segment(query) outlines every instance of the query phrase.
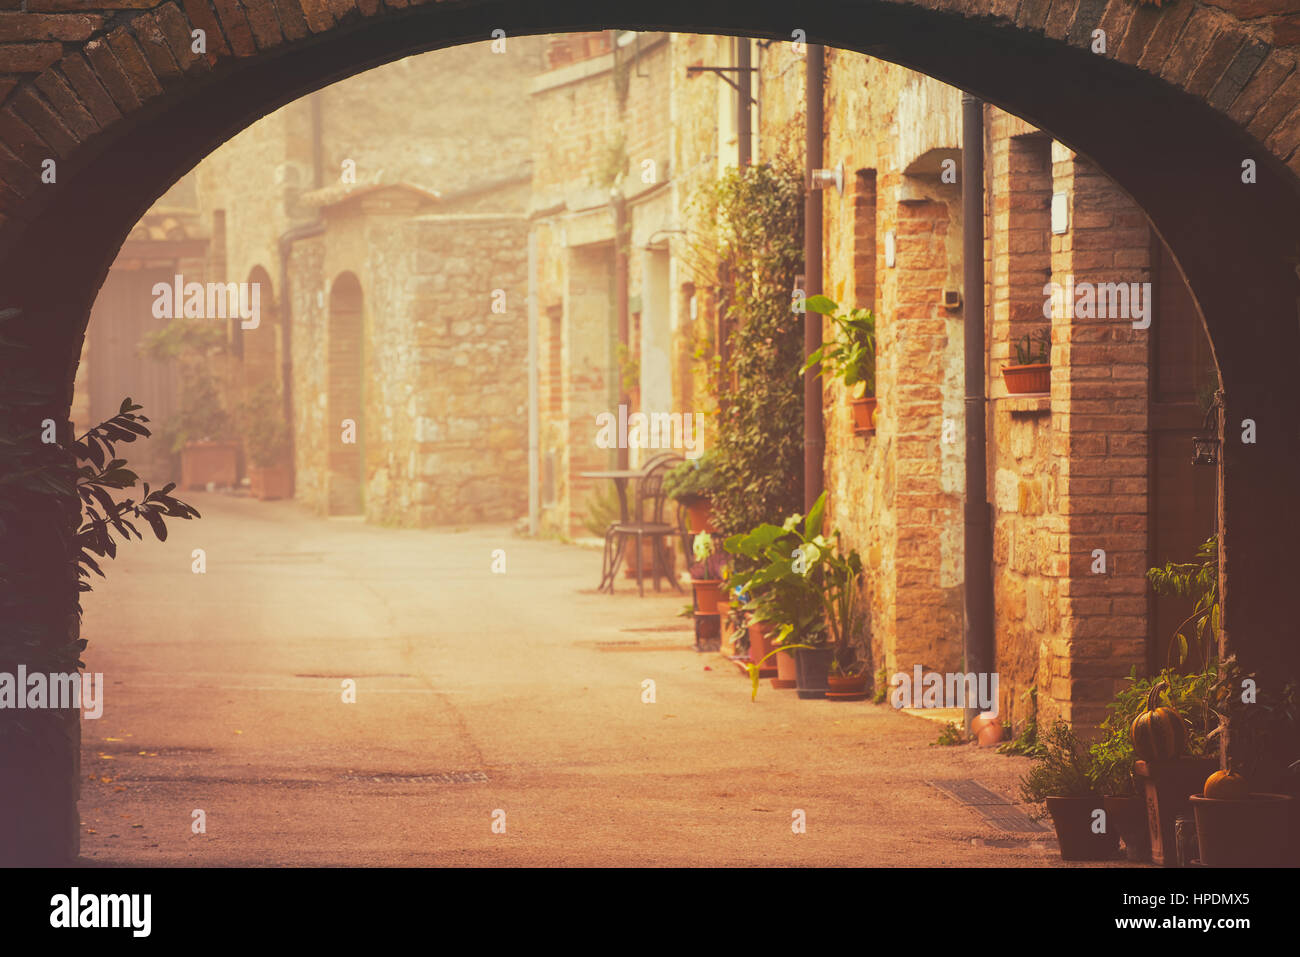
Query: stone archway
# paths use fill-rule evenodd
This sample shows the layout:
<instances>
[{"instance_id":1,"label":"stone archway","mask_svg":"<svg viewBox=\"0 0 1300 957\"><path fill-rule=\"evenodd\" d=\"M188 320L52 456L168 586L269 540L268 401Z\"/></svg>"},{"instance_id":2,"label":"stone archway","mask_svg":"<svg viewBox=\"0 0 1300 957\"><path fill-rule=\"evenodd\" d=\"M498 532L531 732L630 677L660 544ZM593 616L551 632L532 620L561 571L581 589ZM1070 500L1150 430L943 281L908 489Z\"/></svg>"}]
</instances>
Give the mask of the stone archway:
<instances>
[{"instance_id":1,"label":"stone archway","mask_svg":"<svg viewBox=\"0 0 1300 957\"><path fill-rule=\"evenodd\" d=\"M230 135L284 103L351 74L409 54L487 37L610 27L744 34L787 40L799 29L805 39L886 58L969 91L1032 122L1087 157L1132 195L1170 247L1204 316L1225 387L1227 438L1223 452L1225 625L1256 666L1296 665L1297 647L1282 601L1300 565L1288 547L1300 524L1290 499L1300 452L1300 397L1291 386L1300 333L1296 310L1300 251L1300 79L1290 52L1273 46L1269 28L1236 16L1250 5L1232 0L1181 0L1161 8L1114 0L1051 3L1047 0L846 0L809 4L794 17L788 5L770 0L738 6L728 0L665 0L650 10L613 11L607 0L476 0L423 4L402 0L182 0L139 11L87 7L73 17L7 14L26 49L0 49L0 133L0 307L19 306L23 317L5 328L11 344L0 351L0 415L9 431L25 433L44 417L66 422L76 359L91 304L115 252L131 226L165 188ZM65 627L74 592L53 585L33 613L55 631ZM32 558L58 581L68 561L53 544ZM1092 52L1095 30L1106 33L1107 53ZM1243 421L1252 420L1257 442L1240 441ZM192 52L195 30L205 31L206 53ZM1255 164L1256 182L1242 183L1244 162ZM55 181L42 181L52 159Z\"/></svg>"}]
</instances>

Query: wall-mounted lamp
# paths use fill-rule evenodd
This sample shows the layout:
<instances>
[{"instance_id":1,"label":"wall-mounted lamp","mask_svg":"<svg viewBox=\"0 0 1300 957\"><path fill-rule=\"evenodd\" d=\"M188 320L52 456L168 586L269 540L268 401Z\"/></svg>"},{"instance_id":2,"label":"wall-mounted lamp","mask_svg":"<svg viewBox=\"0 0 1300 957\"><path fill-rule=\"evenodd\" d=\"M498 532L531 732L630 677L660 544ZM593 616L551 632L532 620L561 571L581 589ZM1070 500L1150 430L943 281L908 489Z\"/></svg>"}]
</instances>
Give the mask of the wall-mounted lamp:
<instances>
[{"instance_id":1,"label":"wall-mounted lamp","mask_svg":"<svg viewBox=\"0 0 1300 957\"><path fill-rule=\"evenodd\" d=\"M1222 393L1216 392L1214 399L1206 413L1203 423L1201 432L1193 437L1193 465L1217 465L1219 460L1220 441L1217 433L1217 412L1221 405Z\"/></svg>"},{"instance_id":2,"label":"wall-mounted lamp","mask_svg":"<svg viewBox=\"0 0 1300 957\"><path fill-rule=\"evenodd\" d=\"M813 189L824 189L833 185L839 194L843 196L844 188L844 164L842 160L832 169L816 169L811 172Z\"/></svg>"}]
</instances>

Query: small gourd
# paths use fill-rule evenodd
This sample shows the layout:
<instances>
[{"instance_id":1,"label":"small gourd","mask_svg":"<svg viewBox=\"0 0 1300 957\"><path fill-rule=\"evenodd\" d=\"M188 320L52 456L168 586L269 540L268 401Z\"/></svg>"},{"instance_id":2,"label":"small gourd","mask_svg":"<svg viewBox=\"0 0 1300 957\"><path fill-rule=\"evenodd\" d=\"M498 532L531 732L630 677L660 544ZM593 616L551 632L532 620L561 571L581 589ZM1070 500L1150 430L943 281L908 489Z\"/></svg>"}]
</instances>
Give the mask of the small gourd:
<instances>
[{"instance_id":1,"label":"small gourd","mask_svg":"<svg viewBox=\"0 0 1300 957\"><path fill-rule=\"evenodd\" d=\"M1131 727L1131 734L1135 756L1146 761L1169 761L1181 756L1186 746L1186 733L1181 715L1172 707L1158 706L1160 692L1168 688L1168 684L1162 680L1153 687L1147 699L1146 708L1134 721Z\"/></svg>"}]
</instances>

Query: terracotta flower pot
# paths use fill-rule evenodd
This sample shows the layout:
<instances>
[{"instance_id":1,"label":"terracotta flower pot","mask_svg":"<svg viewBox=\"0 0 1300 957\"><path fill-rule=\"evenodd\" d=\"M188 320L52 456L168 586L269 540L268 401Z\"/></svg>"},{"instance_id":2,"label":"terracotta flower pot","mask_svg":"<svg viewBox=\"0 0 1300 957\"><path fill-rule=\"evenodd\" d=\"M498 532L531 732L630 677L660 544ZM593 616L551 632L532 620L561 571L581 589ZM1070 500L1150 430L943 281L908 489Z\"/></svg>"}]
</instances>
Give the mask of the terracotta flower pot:
<instances>
[{"instance_id":1,"label":"terracotta flower pot","mask_svg":"<svg viewBox=\"0 0 1300 957\"><path fill-rule=\"evenodd\" d=\"M687 512L687 522L689 531L693 534L698 534L704 532L713 533L717 531L713 522L712 507L712 501L708 498L690 497L692 498L682 500Z\"/></svg>"},{"instance_id":2,"label":"terracotta flower pot","mask_svg":"<svg viewBox=\"0 0 1300 957\"><path fill-rule=\"evenodd\" d=\"M868 434L875 432L875 417L877 409L877 398L873 396L850 399L853 416L855 434Z\"/></svg>"},{"instance_id":3,"label":"terracotta flower pot","mask_svg":"<svg viewBox=\"0 0 1300 957\"><path fill-rule=\"evenodd\" d=\"M278 465L270 467L249 466L250 489L253 495L260 500L273 500L292 498L292 476L288 465Z\"/></svg>"},{"instance_id":4,"label":"terracotta flower pot","mask_svg":"<svg viewBox=\"0 0 1300 957\"><path fill-rule=\"evenodd\" d=\"M773 688L786 690L793 689L797 686L797 667L794 652L786 651L775 656L776 668L776 676L771 679L771 684Z\"/></svg>"},{"instance_id":5,"label":"terracotta flower pot","mask_svg":"<svg viewBox=\"0 0 1300 957\"><path fill-rule=\"evenodd\" d=\"M866 690L870 675L865 671L858 675L827 675L827 698L833 697L837 700L847 700L858 699L866 696Z\"/></svg>"},{"instance_id":6,"label":"terracotta flower pot","mask_svg":"<svg viewBox=\"0 0 1300 957\"><path fill-rule=\"evenodd\" d=\"M1193 793L1189 798L1195 817L1201 864L1214 867L1280 867L1286 864L1291 797L1283 794L1251 793L1248 798L1240 800L1210 799Z\"/></svg>"},{"instance_id":7,"label":"terracotta flower pot","mask_svg":"<svg viewBox=\"0 0 1300 957\"><path fill-rule=\"evenodd\" d=\"M1136 796L1108 796L1103 799L1103 805L1107 815L1108 827L1118 832L1124 843L1127 859L1134 862L1142 862L1149 861L1151 856L1151 845L1147 817L1147 811L1144 798Z\"/></svg>"},{"instance_id":8,"label":"terracotta flower pot","mask_svg":"<svg viewBox=\"0 0 1300 957\"><path fill-rule=\"evenodd\" d=\"M1047 363L1037 363L1037 364L1005 366L1002 371L1008 392L1012 394L1037 394L1050 393L1050 375L1051 365Z\"/></svg>"},{"instance_id":9,"label":"terracotta flower pot","mask_svg":"<svg viewBox=\"0 0 1300 957\"><path fill-rule=\"evenodd\" d=\"M696 602L696 614L701 615L717 615L719 598L720 598L721 580L693 580L692 584L695 592Z\"/></svg>"},{"instance_id":10,"label":"terracotta flower pot","mask_svg":"<svg viewBox=\"0 0 1300 957\"><path fill-rule=\"evenodd\" d=\"M1172 761L1152 762L1141 760L1135 761L1135 772L1141 781L1147 809L1152 862L1158 865L1177 866L1178 858L1175 828L1178 816L1191 816L1188 794L1200 792L1206 778L1218 768L1218 758L1183 757Z\"/></svg>"},{"instance_id":11,"label":"terracotta flower pot","mask_svg":"<svg viewBox=\"0 0 1300 957\"><path fill-rule=\"evenodd\" d=\"M774 626L771 622L752 623L748 625L747 631L749 639L749 655L750 661L756 663L761 661L772 649L771 638ZM784 656L777 655L760 666L760 677L772 677L777 675L776 659Z\"/></svg>"},{"instance_id":12,"label":"terracotta flower pot","mask_svg":"<svg viewBox=\"0 0 1300 957\"><path fill-rule=\"evenodd\" d=\"M1103 799L1097 796L1089 797L1047 797L1046 803L1056 831L1062 860L1074 861L1111 860L1119 855L1119 835L1116 828L1108 827L1105 833L1093 833L1093 812L1102 807Z\"/></svg>"},{"instance_id":13,"label":"terracotta flower pot","mask_svg":"<svg viewBox=\"0 0 1300 957\"><path fill-rule=\"evenodd\" d=\"M232 441L187 442L181 452L182 479L180 485L185 490L203 490L210 484L220 487L230 487L236 485L239 443Z\"/></svg>"}]
</instances>

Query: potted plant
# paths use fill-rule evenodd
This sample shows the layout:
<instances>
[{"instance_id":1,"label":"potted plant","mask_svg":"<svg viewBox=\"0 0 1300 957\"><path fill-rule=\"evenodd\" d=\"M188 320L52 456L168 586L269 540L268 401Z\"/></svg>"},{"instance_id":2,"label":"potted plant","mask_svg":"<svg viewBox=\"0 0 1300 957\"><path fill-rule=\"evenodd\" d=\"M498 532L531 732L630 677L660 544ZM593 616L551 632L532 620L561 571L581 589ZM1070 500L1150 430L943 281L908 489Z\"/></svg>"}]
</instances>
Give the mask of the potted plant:
<instances>
[{"instance_id":1,"label":"potted plant","mask_svg":"<svg viewBox=\"0 0 1300 957\"><path fill-rule=\"evenodd\" d=\"M694 536L692 549L695 561L690 570L695 597L697 614L715 616L719 614L720 591L726 574L725 554L716 549L712 533L702 532Z\"/></svg>"},{"instance_id":2,"label":"potted plant","mask_svg":"<svg viewBox=\"0 0 1300 957\"><path fill-rule=\"evenodd\" d=\"M733 576L732 582L756 597L760 621L771 621L778 627L772 643L787 646L795 643L806 646L796 652L797 691L800 698L823 698L829 688L828 677L833 654L828 629L832 596L838 593L834 590L852 574L854 583L862 565L855 554L843 558L838 555L839 532L833 532L830 539L820 533L826 500L824 491L806 517L792 514L781 527L764 523L748 532L728 538L723 546L749 568Z\"/></svg>"},{"instance_id":3,"label":"potted plant","mask_svg":"<svg viewBox=\"0 0 1300 957\"><path fill-rule=\"evenodd\" d=\"M141 354L157 361L174 361L180 365L180 389L178 409L161 431L170 439L171 451L181 455L181 486L186 489L202 489L211 485L230 487L236 484L239 445L230 435L230 418L225 409L217 379L212 371L213 361L225 351L225 335L221 326L195 319L176 319L144 338L140 345Z\"/></svg>"},{"instance_id":4,"label":"potted plant","mask_svg":"<svg viewBox=\"0 0 1300 957\"><path fill-rule=\"evenodd\" d=\"M1003 376L1009 394L1041 394L1050 392L1050 334L1045 330L1040 330L1036 333L1023 335L1014 345L1016 364L1003 367Z\"/></svg>"},{"instance_id":5,"label":"potted plant","mask_svg":"<svg viewBox=\"0 0 1300 957\"><path fill-rule=\"evenodd\" d=\"M688 460L675 467L664 476L663 493L686 509L689 530L693 533L716 532L712 511L713 495L719 484L716 455L711 449L695 460Z\"/></svg>"},{"instance_id":6,"label":"potted plant","mask_svg":"<svg viewBox=\"0 0 1300 957\"><path fill-rule=\"evenodd\" d=\"M855 434L865 434L875 431L876 395L876 321L872 311L865 309L856 309L845 315L838 314L839 306L827 297L817 294L805 300L807 310L829 317L836 327L836 337L832 342L824 344L810 355L803 367L801 373L820 363L822 376L842 379L847 389L853 411ZM861 395L854 396L854 390L861 384Z\"/></svg>"},{"instance_id":7,"label":"potted plant","mask_svg":"<svg viewBox=\"0 0 1300 957\"><path fill-rule=\"evenodd\" d=\"M831 639L832 658L828 675L828 700L864 700L867 696L867 685L870 678L870 663L866 654L865 617L862 613L859 584L862 568L861 560L856 550L843 557L838 554L838 533L836 533L837 553L827 557L827 566L823 575L823 600L827 610L827 624Z\"/></svg>"},{"instance_id":8,"label":"potted plant","mask_svg":"<svg viewBox=\"0 0 1300 957\"><path fill-rule=\"evenodd\" d=\"M289 445L289 431L283 419L279 392L272 383L264 382L253 389L241 409L245 446L249 461L250 486L253 493L260 500L284 499L292 496L292 473L287 460Z\"/></svg>"},{"instance_id":9,"label":"potted plant","mask_svg":"<svg viewBox=\"0 0 1300 957\"><path fill-rule=\"evenodd\" d=\"M1176 824L1178 817L1192 815L1187 795L1199 791L1203 781L1217 766L1209 736L1208 694L1218 675L1214 670L1186 675L1167 669L1154 677L1138 679L1133 671L1127 679L1130 684L1117 695L1107 722L1115 721L1117 727L1127 725L1134 751L1134 770L1146 802L1152 859L1155 864L1177 865Z\"/></svg>"},{"instance_id":10,"label":"potted plant","mask_svg":"<svg viewBox=\"0 0 1300 957\"><path fill-rule=\"evenodd\" d=\"M1062 859L1068 861L1107 860L1118 854L1118 834L1113 827L1097 827L1104 810L1096 779L1096 767L1089 752L1065 721L1057 720L1046 736L1043 753L1021 782L1021 796L1026 803L1044 805L1053 820Z\"/></svg>"},{"instance_id":11,"label":"potted plant","mask_svg":"<svg viewBox=\"0 0 1300 957\"><path fill-rule=\"evenodd\" d=\"M1112 721L1109 715L1101 726L1106 737L1091 746L1090 751L1094 767L1094 779L1098 790L1102 795L1108 828L1114 829L1123 840L1128 860L1136 862L1150 861L1150 837L1145 800L1140 794L1134 768L1135 759L1127 725L1121 720Z\"/></svg>"},{"instance_id":12,"label":"potted plant","mask_svg":"<svg viewBox=\"0 0 1300 957\"><path fill-rule=\"evenodd\" d=\"M1278 744L1294 752L1297 738L1294 684L1282 686L1280 693L1268 693L1271 686L1242 671L1232 656L1220 663L1220 676L1210 691L1210 708L1218 723L1209 736L1226 738L1219 769L1209 775L1200 791L1189 798L1195 818L1200 860L1203 865L1238 867L1285 866L1290 858L1289 834L1294 820L1292 795L1256 789L1257 782L1274 782L1268 771Z\"/></svg>"}]
</instances>

